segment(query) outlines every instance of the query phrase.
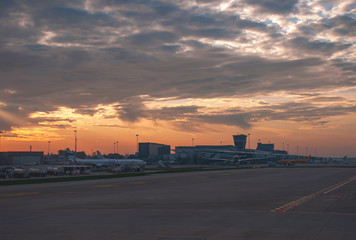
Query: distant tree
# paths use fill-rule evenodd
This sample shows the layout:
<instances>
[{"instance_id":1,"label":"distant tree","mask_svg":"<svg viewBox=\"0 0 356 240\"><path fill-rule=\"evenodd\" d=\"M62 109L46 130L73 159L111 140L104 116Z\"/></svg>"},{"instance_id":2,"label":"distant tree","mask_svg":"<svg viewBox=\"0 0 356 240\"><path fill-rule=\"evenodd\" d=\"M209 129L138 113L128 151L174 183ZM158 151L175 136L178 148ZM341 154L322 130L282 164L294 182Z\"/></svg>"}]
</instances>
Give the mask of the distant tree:
<instances>
[{"instance_id":1,"label":"distant tree","mask_svg":"<svg viewBox=\"0 0 356 240\"><path fill-rule=\"evenodd\" d=\"M77 152L76 155L77 158L82 158L83 159L87 158L87 156L85 152L83 151L79 152Z\"/></svg>"},{"instance_id":2,"label":"distant tree","mask_svg":"<svg viewBox=\"0 0 356 240\"><path fill-rule=\"evenodd\" d=\"M109 159L122 159L125 157L122 155L117 153L113 154L114 153L109 153L108 156Z\"/></svg>"},{"instance_id":3,"label":"distant tree","mask_svg":"<svg viewBox=\"0 0 356 240\"><path fill-rule=\"evenodd\" d=\"M126 153L125 158L130 159L135 159L136 157L136 155L134 154L127 154Z\"/></svg>"},{"instance_id":4,"label":"distant tree","mask_svg":"<svg viewBox=\"0 0 356 240\"><path fill-rule=\"evenodd\" d=\"M58 155L66 155L66 150L58 150Z\"/></svg>"}]
</instances>

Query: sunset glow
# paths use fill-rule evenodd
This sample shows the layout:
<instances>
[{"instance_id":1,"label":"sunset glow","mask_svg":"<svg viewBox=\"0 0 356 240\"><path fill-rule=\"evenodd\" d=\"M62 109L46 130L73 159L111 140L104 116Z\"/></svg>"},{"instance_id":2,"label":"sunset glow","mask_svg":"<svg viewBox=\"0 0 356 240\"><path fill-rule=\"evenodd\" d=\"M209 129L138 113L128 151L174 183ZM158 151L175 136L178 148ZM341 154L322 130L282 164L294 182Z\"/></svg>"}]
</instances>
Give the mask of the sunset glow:
<instances>
[{"instance_id":1,"label":"sunset glow","mask_svg":"<svg viewBox=\"0 0 356 240\"><path fill-rule=\"evenodd\" d=\"M0 49L0 122L1 140L0 151L19 151L31 149L47 152L50 140L50 152L55 153L61 149L74 148L74 129L78 135L78 150L89 153L98 150L107 153L114 152L114 143L119 141L119 152L125 154L134 153L137 149L137 133L141 142L156 142L174 146L191 145L193 137L196 145L233 145L232 134L251 134L250 147L255 149L258 141L275 143L277 149L288 148L291 154L308 152L320 156L356 156L356 68L355 33L356 9L353 1L284 1L284 5L277 1L201 1L197 0L169 1L105 1L78 0L68 2L46 1L19 1L0 4L0 30L2 34Z\"/></svg>"}]
</instances>

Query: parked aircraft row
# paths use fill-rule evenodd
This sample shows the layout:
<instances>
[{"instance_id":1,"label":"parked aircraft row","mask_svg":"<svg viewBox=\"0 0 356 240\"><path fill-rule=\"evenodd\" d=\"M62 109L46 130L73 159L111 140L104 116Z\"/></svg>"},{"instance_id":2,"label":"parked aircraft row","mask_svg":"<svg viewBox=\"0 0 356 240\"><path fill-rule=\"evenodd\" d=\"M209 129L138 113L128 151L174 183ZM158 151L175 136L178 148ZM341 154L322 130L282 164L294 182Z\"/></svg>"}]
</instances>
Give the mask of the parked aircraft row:
<instances>
[{"instance_id":1,"label":"parked aircraft row","mask_svg":"<svg viewBox=\"0 0 356 240\"><path fill-rule=\"evenodd\" d=\"M18 167L8 166L0 167L0 178L17 178L40 177L45 177L48 175L70 175L83 174L87 174L91 173L91 166L84 166L76 165L78 166L70 165L61 165L59 166L43 165L41 166L16 166Z\"/></svg>"},{"instance_id":2,"label":"parked aircraft row","mask_svg":"<svg viewBox=\"0 0 356 240\"><path fill-rule=\"evenodd\" d=\"M255 163L269 163L270 166L279 165L293 165L299 163L306 163L312 161L312 157L310 155L303 159L292 159L288 154L274 153L259 151L247 151L227 150L207 148L201 148L192 151L195 153L197 153L201 160L208 162L219 162L224 164L235 165L241 165ZM347 158L347 155L342 158L330 158L322 160L318 160L324 163L342 163L347 164L350 162ZM318 161L316 157L313 161Z\"/></svg>"},{"instance_id":3,"label":"parked aircraft row","mask_svg":"<svg viewBox=\"0 0 356 240\"><path fill-rule=\"evenodd\" d=\"M111 166L115 166L118 172L119 170L123 171L128 168L132 168L135 171L143 171L147 163L144 161L140 159L108 159L103 157L101 153L98 150L97 153L98 158L96 159L84 159L76 158L73 152L68 148L66 150L68 158L68 160L74 163L83 164L87 164L92 165L96 167Z\"/></svg>"},{"instance_id":4,"label":"parked aircraft row","mask_svg":"<svg viewBox=\"0 0 356 240\"><path fill-rule=\"evenodd\" d=\"M349 162L346 155L342 158L329 158L325 160L325 163L331 162L334 163L341 163L348 164Z\"/></svg>"}]
</instances>

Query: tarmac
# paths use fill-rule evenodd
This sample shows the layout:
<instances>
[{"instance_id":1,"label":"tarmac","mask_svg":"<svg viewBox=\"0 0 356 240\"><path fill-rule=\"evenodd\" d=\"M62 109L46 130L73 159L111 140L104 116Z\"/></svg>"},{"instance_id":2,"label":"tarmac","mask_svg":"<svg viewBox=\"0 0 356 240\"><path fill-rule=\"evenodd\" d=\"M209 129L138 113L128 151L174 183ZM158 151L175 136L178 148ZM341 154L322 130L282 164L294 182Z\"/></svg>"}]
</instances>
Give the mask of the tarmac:
<instances>
[{"instance_id":1,"label":"tarmac","mask_svg":"<svg viewBox=\"0 0 356 240\"><path fill-rule=\"evenodd\" d=\"M356 168L256 168L252 169L242 169L181 173L159 174L136 177L54 183L0 186L0 239L158 239L162 240L231 239L354 239L356 235L355 223L356 219Z\"/></svg>"}]
</instances>

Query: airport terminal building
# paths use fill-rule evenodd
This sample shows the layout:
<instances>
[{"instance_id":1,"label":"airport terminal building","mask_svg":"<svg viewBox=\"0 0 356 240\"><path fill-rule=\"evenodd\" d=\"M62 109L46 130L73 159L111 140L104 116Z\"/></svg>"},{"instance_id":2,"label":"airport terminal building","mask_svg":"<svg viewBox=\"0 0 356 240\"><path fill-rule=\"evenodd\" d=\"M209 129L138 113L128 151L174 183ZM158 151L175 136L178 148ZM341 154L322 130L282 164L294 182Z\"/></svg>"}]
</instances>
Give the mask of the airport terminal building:
<instances>
[{"instance_id":1,"label":"airport terminal building","mask_svg":"<svg viewBox=\"0 0 356 240\"><path fill-rule=\"evenodd\" d=\"M147 158L151 157L156 158L163 158L164 155L169 155L171 151L170 145L159 144L157 143L145 142L147 143L139 143L139 157L143 158Z\"/></svg>"},{"instance_id":2,"label":"airport terminal building","mask_svg":"<svg viewBox=\"0 0 356 240\"><path fill-rule=\"evenodd\" d=\"M43 152L0 152L0 166L16 166L35 165L40 165L44 163L44 156Z\"/></svg>"}]
</instances>

